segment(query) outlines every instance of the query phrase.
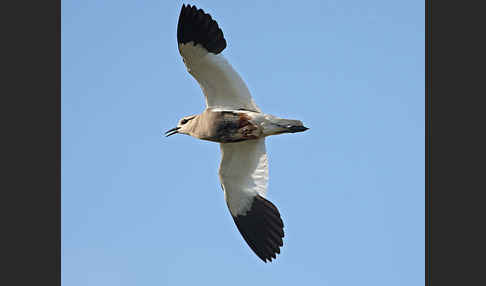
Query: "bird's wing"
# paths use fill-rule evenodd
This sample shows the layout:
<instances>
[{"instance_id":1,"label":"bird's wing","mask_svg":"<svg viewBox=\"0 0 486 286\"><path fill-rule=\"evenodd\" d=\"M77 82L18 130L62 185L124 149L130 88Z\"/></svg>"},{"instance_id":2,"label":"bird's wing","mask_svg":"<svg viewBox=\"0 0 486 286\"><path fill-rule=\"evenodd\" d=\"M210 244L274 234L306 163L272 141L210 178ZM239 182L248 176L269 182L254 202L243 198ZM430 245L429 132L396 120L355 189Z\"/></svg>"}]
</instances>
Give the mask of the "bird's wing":
<instances>
[{"instance_id":1,"label":"bird's wing","mask_svg":"<svg viewBox=\"0 0 486 286\"><path fill-rule=\"evenodd\" d=\"M226 48L226 41L222 31L218 26L217 22L212 19L210 15L205 13L202 9L198 9L194 6L187 5L183 5L179 16L177 32L177 38L179 51L190 74L197 80L201 87L206 99L206 104L208 108L219 108L244 109L259 112L261 111L253 101L246 85L239 75L228 62L220 53Z\"/></svg>"},{"instance_id":2,"label":"bird's wing","mask_svg":"<svg viewBox=\"0 0 486 286\"><path fill-rule=\"evenodd\" d=\"M238 229L249 246L264 262L271 261L272 258L276 258L276 254L281 252L279 248L284 244L282 238L284 237L283 224L279 211L271 202L264 198L268 183L268 163L265 145L265 138L250 140L234 143L221 143L222 158L219 171L219 175L228 207Z\"/></svg>"}]
</instances>

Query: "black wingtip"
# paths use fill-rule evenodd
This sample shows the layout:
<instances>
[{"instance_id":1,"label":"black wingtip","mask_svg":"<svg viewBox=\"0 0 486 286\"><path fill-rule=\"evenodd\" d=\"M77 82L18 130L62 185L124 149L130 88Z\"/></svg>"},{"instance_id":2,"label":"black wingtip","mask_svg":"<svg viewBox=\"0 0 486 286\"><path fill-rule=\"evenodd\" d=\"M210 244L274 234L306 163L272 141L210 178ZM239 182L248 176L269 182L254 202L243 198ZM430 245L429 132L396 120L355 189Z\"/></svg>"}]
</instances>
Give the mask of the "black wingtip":
<instances>
[{"instance_id":1,"label":"black wingtip","mask_svg":"<svg viewBox=\"0 0 486 286\"><path fill-rule=\"evenodd\" d=\"M199 9L195 6L187 5L183 4L180 12L177 31L177 40L179 44L184 44L192 41L196 44L200 44L211 53L218 54L226 48L227 44L222 31L215 20L213 20L210 14L206 13L201 9Z\"/></svg>"},{"instance_id":2,"label":"black wingtip","mask_svg":"<svg viewBox=\"0 0 486 286\"><path fill-rule=\"evenodd\" d=\"M266 262L276 258L276 255L280 253L280 248L283 244L284 231L283 230L284 226L278 210L272 203L261 196L257 195L254 200L250 209L245 215L239 215L233 218L239 231L247 243L257 256L266 263Z\"/></svg>"}]
</instances>

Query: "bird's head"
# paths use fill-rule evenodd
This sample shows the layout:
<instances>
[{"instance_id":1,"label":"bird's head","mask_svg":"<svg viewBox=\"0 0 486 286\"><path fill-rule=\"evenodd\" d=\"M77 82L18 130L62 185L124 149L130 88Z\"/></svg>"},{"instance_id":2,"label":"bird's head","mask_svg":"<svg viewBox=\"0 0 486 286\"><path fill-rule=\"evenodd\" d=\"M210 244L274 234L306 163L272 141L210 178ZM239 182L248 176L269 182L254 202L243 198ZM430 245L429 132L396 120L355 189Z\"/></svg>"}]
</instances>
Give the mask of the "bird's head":
<instances>
[{"instance_id":1,"label":"bird's head","mask_svg":"<svg viewBox=\"0 0 486 286\"><path fill-rule=\"evenodd\" d=\"M169 130L165 133L166 137L179 133L180 134L186 134L190 135L193 125L194 121L192 120L198 116L196 115L192 115L190 116L186 116L179 120L177 127L173 128Z\"/></svg>"}]
</instances>

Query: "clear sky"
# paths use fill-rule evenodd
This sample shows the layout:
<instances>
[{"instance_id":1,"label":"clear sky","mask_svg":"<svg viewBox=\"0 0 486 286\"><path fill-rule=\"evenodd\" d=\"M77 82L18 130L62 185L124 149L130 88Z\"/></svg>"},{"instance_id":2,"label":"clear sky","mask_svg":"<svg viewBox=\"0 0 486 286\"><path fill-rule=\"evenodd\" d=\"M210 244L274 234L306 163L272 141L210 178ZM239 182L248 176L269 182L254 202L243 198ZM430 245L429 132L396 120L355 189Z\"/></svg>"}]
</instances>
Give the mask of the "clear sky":
<instances>
[{"instance_id":1,"label":"clear sky","mask_svg":"<svg viewBox=\"0 0 486 286\"><path fill-rule=\"evenodd\" d=\"M246 82L254 99L264 112L281 117L302 120L310 129L303 133L281 135L267 138L270 173L268 198L278 206L285 225L284 245L275 262L264 264L248 247L236 228L224 201L217 173L221 156L218 144L199 140L183 135L164 137L163 132L173 127L182 116L199 113L204 109L204 98L196 81L188 74L177 50L176 27L182 2L154 0L124 1L62 0L62 281L65 286L98 285L369 285L374 286L423 285L425 279L424 106L425 75L424 66L424 1L351 0L313 1L188 1L210 13L223 30L229 46L222 52Z\"/></svg>"}]
</instances>

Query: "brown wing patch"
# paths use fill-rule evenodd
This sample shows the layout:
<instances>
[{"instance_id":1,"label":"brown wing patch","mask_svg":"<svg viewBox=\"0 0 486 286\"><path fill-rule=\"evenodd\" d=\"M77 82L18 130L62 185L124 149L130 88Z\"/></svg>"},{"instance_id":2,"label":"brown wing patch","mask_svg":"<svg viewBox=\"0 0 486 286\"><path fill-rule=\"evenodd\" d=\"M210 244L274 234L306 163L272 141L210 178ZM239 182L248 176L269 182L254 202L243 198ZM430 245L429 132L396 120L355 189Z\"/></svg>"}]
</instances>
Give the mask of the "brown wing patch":
<instances>
[{"instance_id":1,"label":"brown wing patch","mask_svg":"<svg viewBox=\"0 0 486 286\"><path fill-rule=\"evenodd\" d=\"M244 113L240 113L239 116L238 124L239 128L245 127L246 126L252 123L250 123L251 118L248 115Z\"/></svg>"},{"instance_id":2,"label":"brown wing patch","mask_svg":"<svg viewBox=\"0 0 486 286\"><path fill-rule=\"evenodd\" d=\"M238 127L239 125L239 131L244 139L255 139L259 138L259 134L262 133L257 131L259 131L257 126L250 121L252 118L246 114L245 113L241 113L240 115L239 113Z\"/></svg>"}]
</instances>

